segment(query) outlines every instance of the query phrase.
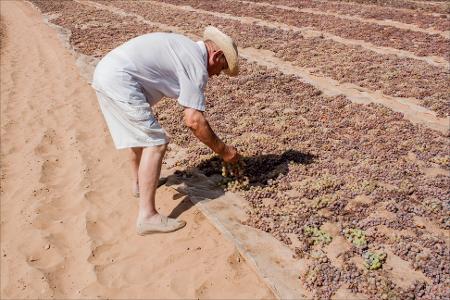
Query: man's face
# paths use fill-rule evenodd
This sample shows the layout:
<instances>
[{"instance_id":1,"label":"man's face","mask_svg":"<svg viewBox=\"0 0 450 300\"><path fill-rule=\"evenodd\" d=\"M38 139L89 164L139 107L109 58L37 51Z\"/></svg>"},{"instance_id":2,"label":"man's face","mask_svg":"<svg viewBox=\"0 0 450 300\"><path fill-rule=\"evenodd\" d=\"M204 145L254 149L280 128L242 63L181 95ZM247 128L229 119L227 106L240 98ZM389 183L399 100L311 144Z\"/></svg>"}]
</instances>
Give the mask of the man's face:
<instances>
[{"instance_id":1,"label":"man's face","mask_svg":"<svg viewBox=\"0 0 450 300\"><path fill-rule=\"evenodd\" d=\"M228 68L228 66L224 53L220 50L213 52L208 61L208 73L209 77L220 74L222 70L224 70Z\"/></svg>"}]
</instances>

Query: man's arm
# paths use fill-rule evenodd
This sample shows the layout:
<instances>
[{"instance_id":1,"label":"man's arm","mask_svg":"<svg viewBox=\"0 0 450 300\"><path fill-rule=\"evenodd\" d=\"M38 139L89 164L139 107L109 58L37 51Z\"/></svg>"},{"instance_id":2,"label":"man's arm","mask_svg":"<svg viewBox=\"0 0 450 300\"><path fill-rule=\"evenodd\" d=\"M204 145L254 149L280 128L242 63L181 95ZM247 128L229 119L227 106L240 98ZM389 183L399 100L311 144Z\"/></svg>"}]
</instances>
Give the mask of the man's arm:
<instances>
[{"instance_id":1,"label":"man's arm","mask_svg":"<svg viewBox=\"0 0 450 300\"><path fill-rule=\"evenodd\" d=\"M236 149L232 146L226 145L214 132L207 121L202 112L192 108L185 108L184 113L184 118L186 126L189 127L196 137L202 142L210 148L224 159L224 161L233 163L240 159Z\"/></svg>"}]
</instances>

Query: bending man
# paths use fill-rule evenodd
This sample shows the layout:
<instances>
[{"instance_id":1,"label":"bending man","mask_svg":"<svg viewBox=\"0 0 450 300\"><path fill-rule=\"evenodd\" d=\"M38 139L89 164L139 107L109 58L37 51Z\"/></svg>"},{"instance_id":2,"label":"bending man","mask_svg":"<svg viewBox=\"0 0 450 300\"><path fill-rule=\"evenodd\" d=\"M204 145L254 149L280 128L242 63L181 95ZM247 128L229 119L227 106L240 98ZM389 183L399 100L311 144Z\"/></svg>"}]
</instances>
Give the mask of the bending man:
<instances>
[{"instance_id":1,"label":"bending man","mask_svg":"<svg viewBox=\"0 0 450 300\"><path fill-rule=\"evenodd\" d=\"M198 139L218 154L227 162L236 162L239 156L235 148L222 142L212 130L203 114L205 107L204 89L209 77L223 72L231 76L238 75L238 57L237 48L231 38L214 27L208 26L204 33L204 41L195 42L184 36L172 33L151 33L134 38L108 53L98 64L94 72L93 86L96 91L100 106L115 145L117 149L131 148L133 171L133 193L139 196L139 211L137 221L137 233L142 235L154 232L170 232L184 227L186 223L181 220L173 219L159 214L155 206L155 196L160 174L162 162L169 140L153 114L151 107L164 96L178 99L178 103L184 107L184 117L185 123Z\"/></svg>"}]
</instances>

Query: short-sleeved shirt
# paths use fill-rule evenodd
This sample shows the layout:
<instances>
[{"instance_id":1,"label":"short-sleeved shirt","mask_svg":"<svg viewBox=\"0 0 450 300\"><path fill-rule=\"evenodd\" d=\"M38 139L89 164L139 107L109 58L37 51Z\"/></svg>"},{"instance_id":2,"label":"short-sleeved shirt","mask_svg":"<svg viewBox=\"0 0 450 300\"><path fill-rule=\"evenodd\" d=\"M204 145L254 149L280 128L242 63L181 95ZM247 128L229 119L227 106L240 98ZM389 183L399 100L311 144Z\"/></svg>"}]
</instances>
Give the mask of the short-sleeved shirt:
<instances>
[{"instance_id":1,"label":"short-sleeved shirt","mask_svg":"<svg viewBox=\"0 0 450 300\"><path fill-rule=\"evenodd\" d=\"M108 53L98 64L95 71L92 85L97 90L116 100L125 102L140 97L144 94L148 103L152 106L164 96L177 99L182 106L196 109L201 111L205 111L205 102L204 89L208 80L207 63L207 52L205 44L201 41L195 42L182 35L171 33L150 33L132 39Z\"/></svg>"}]
</instances>

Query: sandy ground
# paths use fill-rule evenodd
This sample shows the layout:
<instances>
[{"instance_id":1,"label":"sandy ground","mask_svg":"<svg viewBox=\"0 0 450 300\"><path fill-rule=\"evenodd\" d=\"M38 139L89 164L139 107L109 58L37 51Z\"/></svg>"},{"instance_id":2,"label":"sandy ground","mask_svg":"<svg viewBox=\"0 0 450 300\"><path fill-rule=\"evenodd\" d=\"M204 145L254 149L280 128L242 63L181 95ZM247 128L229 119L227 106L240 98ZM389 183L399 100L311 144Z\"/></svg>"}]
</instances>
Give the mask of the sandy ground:
<instances>
[{"instance_id":1,"label":"sandy ground","mask_svg":"<svg viewBox=\"0 0 450 300\"><path fill-rule=\"evenodd\" d=\"M62 45L55 31L46 26L37 11L25 2L1 1L2 31L1 84L1 298L223 298L273 298L271 293L252 271L231 243L227 241L184 196L167 186L158 190L158 205L162 211L185 219L188 225L182 230L168 235L136 236L134 224L138 203L130 194L129 169L126 153L114 149L97 104L94 92L78 72L74 57Z\"/></svg>"}]
</instances>

